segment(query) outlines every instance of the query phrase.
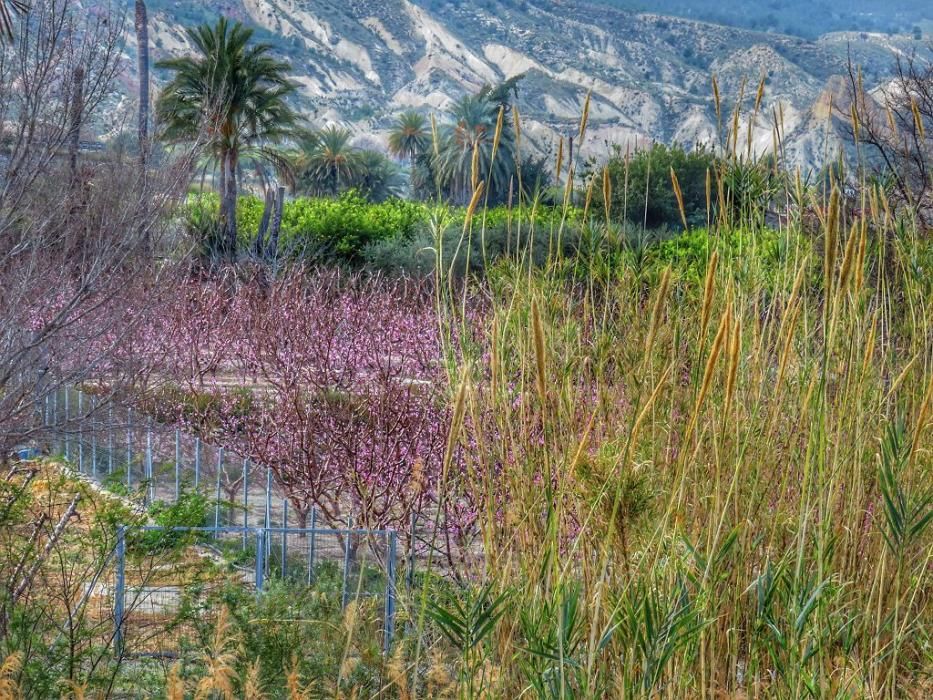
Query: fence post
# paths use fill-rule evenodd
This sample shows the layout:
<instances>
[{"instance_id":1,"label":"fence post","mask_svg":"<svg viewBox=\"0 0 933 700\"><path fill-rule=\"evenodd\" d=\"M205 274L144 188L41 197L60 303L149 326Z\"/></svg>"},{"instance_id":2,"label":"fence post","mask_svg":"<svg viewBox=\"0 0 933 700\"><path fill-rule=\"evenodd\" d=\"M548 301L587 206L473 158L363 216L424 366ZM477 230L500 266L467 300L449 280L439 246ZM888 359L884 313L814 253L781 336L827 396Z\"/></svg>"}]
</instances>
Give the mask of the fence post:
<instances>
[{"instance_id":1,"label":"fence post","mask_svg":"<svg viewBox=\"0 0 933 700\"><path fill-rule=\"evenodd\" d=\"M271 468L267 467L266 472L265 502L264 528L271 528L271 495L272 475ZM271 552L270 547L271 545L270 538L266 538L265 543L266 550L265 553L266 566L268 567Z\"/></svg>"},{"instance_id":2,"label":"fence post","mask_svg":"<svg viewBox=\"0 0 933 700\"><path fill-rule=\"evenodd\" d=\"M114 651L117 658L123 657L123 630L125 610L125 540L126 526L120 525L117 530L116 557L116 576L114 610L115 623L114 642Z\"/></svg>"},{"instance_id":3,"label":"fence post","mask_svg":"<svg viewBox=\"0 0 933 700\"><path fill-rule=\"evenodd\" d=\"M96 480L97 474L97 428L95 424L94 418L96 411L97 402L95 398L92 398L91 417L91 470L92 477Z\"/></svg>"},{"instance_id":4,"label":"fence post","mask_svg":"<svg viewBox=\"0 0 933 700\"><path fill-rule=\"evenodd\" d=\"M132 408L127 408L127 449L126 454L127 458L126 463L127 467L126 480L127 491L131 490L132 484L131 478L133 457L132 432Z\"/></svg>"},{"instance_id":5,"label":"fence post","mask_svg":"<svg viewBox=\"0 0 933 700\"><path fill-rule=\"evenodd\" d=\"M308 586L313 583L316 535L316 507L312 506L311 517L311 529L309 545L308 568Z\"/></svg>"},{"instance_id":6,"label":"fence post","mask_svg":"<svg viewBox=\"0 0 933 700\"><path fill-rule=\"evenodd\" d=\"M114 463L114 441L113 410L112 397L111 402L108 407L108 475L112 474Z\"/></svg>"},{"instance_id":7,"label":"fence post","mask_svg":"<svg viewBox=\"0 0 933 700\"><path fill-rule=\"evenodd\" d=\"M394 530L388 533L389 543L387 561L387 570L384 642L384 648L385 654L389 652L394 634L396 595L395 577L397 549L397 534Z\"/></svg>"},{"instance_id":8,"label":"fence post","mask_svg":"<svg viewBox=\"0 0 933 700\"><path fill-rule=\"evenodd\" d=\"M344 563L342 585L342 608L345 609L348 602L348 572L350 561L351 519L351 516L347 516L347 526L345 540Z\"/></svg>"},{"instance_id":9,"label":"fence post","mask_svg":"<svg viewBox=\"0 0 933 700\"><path fill-rule=\"evenodd\" d=\"M283 529L281 547L281 578L284 582L287 574L287 539L288 517L288 503L287 499L283 499L283 510L282 525Z\"/></svg>"},{"instance_id":10,"label":"fence post","mask_svg":"<svg viewBox=\"0 0 933 700\"><path fill-rule=\"evenodd\" d=\"M155 499L155 491L153 471L152 436L152 419L148 418L147 425L146 444L145 477L148 482L147 492L148 496L147 502L151 504Z\"/></svg>"},{"instance_id":11,"label":"fence post","mask_svg":"<svg viewBox=\"0 0 933 700\"><path fill-rule=\"evenodd\" d=\"M215 529L219 527L220 518L221 496L221 474L223 466L224 447L219 447L218 452L216 486L215 504L214 525Z\"/></svg>"},{"instance_id":12,"label":"fence post","mask_svg":"<svg viewBox=\"0 0 933 700\"><path fill-rule=\"evenodd\" d=\"M195 437L194 462L194 488L196 492L199 487L200 476L201 446L200 437Z\"/></svg>"},{"instance_id":13,"label":"fence post","mask_svg":"<svg viewBox=\"0 0 933 700\"><path fill-rule=\"evenodd\" d=\"M181 459L181 438L180 429L176 427L175 432L175 502L177 503L180 497L180 481Z\"/></svg>"},{"instance_id":14,"label":"fence post","mask_svg":"<svg viewBox=\"0 0 933 700\"><path fill-rule=\"evenodd\" d=\"M243 520L243 531L242 548L244 552L247 547L247 540L248 534L247 530L248 526L248 490L249 468L249 459L244 457L242 470L243 486L243 501L244 505Z\"/></svg>"},{"instance_id":15,"label":"fence post","mask_svg":"<svg viewBox=\"0 0 933 700\"><path fill-rule=\"evenodd\" d=\"M255 577L255 583L257 591L261 592L263 588L265 568L264 558L265 546L267 531L265 528L256 528L256 554Z\"/></svg>"},{"instance_id":16,"label":"fence post","mask_svg":"<svg viewBox=\"0 0 933 700\"><path fill-rule=\"evenodd\" d=\"M58 403L58 399L60 388L56 386L56 389L53 395L52 422L52 426L55 430L55 433L58 433L59 423ZM58 446L61 447L61 443L62 442L58 441Z\"/></svg>"},{"instance_id":17,"label":"fence post","mask_svg":"<svg viewBox=\"0 0 933 700\"><path fill-rule=\"evenodd\" d=\"M64 453L65 461L70 461L70 441L68 421L69 421L69 391L67 385L64 388L64 417L63 421L64 431Z\"/></svg>"},{"instance_id":18,"label":"fence post","mask_svg":"<svg viewBox=\"0 0 933 700\"><path fill-rule=\"evenodd\" d=\"M77 393L77 410L78 432L78 461L79 473L84 473L84 444L83 440L84 430L83 401L83 393L79 390Z\"/></svg>"},{"instance_id":19,"label":"fence post","mask_svg":"<svg viewBox=\"0 0 933 700\"><path fill-rule=\"evenodd\" d=\"M414 580L415 559L416 513L412 511L410 521L409 544L409 557L407 577L407 587L409 591L412 589Z\"/></svg>"}]
</instances>

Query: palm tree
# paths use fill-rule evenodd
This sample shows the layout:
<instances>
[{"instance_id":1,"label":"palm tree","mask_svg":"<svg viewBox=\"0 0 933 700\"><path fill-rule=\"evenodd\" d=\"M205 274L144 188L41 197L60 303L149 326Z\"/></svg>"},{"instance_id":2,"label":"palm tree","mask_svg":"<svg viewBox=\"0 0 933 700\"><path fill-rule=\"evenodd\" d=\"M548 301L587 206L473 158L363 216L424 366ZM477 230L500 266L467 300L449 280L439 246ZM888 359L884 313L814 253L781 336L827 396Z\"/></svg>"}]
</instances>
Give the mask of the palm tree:
<instances>
[{"instance_id":1,"label":"palm tree","mask_svg":"<svg viewBox=\"0 0 933 700\"><path fill-rule=\"evenodd\" d=\"M426 119L423 115L413 111L407 111L399 116L390 134L388 144L390 153L399 158L404 158L408 160L410 171L410 189L413 197L415 190L415 167L416 159L427 150L430 140L430 132Z\"/></svg>"},{"instance_id":2,"label":"palm tree","mask_svg":"<svg viewBox=\"0 0 933 700\"><path fill-rule=\"evenodd\" d=\"M440 145L436 168L442 182L452 199L462 202L470 198L474 151L478 156L478 178L485 182L487 190L493 198L500 197L507 191L515 169L514 136L508 120L504 120L497 151L493 157L496 128L501 107L481 94L464 97L453 105L450 112L454 123L445 129Z\"/></svg>"},{"instance_id":3,"label":"palm tree","mask_svg":"<svg viewBox=\"0 0 933 700\"><path fill-rule=\"evenodd\" d=\"M397 164L389 159L382 152L371 150L360 150L355 154L356 172L349 186L358 190L368 201L379 202L399 195L404 187Z\"/></svg>"},{"instance_id":4,"label":"palm tree","mask_svg":"<svg viewBox=\"0 0 933 700\"><path fill-rule=\"evenodd\" d=\"M162 61L157 66L175 73L172 79L165 87L156 108L163 138L170 142L195 144L203 147L220 170L222 236L227 254L235 257L237 240L236 213L239 174L243 160L247 158L269 164L280 170L288 171L288 160L274 146L297 135L299 118L285 100L296 88L286 77L290 66L269 56L272 48L269 44L250 44L254 32L238 22L231 25L224 17L213 27L206 24L186 32L197 54L193 56Z\"/></svg>"},{"instance_id":5,"label":"palm tree","mask_svg":"<svg viewBox=\"0 0 933 700\"><path fill-rule=\"evenodd\" d=\"M29 10L29 5L23 0L0 0L0 43L7 41L12 41L14 36L13 19L13 14L24 14Z\"/></svg>"},{"instance_id":6,"label":"palm tree","mask_svg":"<svg viewBox=\"0 0 933 700\"><path fill-rule=\"evenodd\" d=\"M150 110L149 45L147 9L144 0L135 0L135 28L137 40L137 47L139 90L138 136L139 141L141 174L145 174L147 164L149 148L149 131Z\"/></svg>"},{"instance_id":7,"label":"palm tree","mask_svg":"<svg viewBox=\"0 0 933 700\"><path fill-rule=\"evenodd\" d=\"M330 126L311 135L310 139L304 144L303 153L299 160L299 176L302 186L313 194L323 194L328 193L334 196L338 195L341 189L352 185L354 179L358 176L360 169L357 157L358 153L350 143L352 135L349 130L335 126Z\"/></svg>"}]
</instances>

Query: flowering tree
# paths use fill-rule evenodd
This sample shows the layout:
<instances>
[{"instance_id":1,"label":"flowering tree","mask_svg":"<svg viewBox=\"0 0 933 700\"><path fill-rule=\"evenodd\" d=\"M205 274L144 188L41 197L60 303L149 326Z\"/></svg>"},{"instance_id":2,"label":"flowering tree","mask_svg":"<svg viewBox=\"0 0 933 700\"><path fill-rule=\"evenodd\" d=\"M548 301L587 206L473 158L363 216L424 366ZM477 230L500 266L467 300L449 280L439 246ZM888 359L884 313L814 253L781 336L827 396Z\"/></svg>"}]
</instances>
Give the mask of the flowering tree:
<instances>
[{"instance_id":1,"label":"flowering tree","mask_svg":"<svg viewBox=\"0 0 933 700\"><path fill-rule=\"evenodd\" d=\"M303 519L315 505L327 521L338 525L350 514L363 527L405 526L411 513L424 511L433 501L447 437L446 381L441 370L438 331L430 297L415 284L327 273L295 274L267 286L258 283L192 282L165 317L158 335L175 350L167 371L184 389L173 397L170 412L198 432L273 470L276 480Z\"/></svg>"}]
</instances>

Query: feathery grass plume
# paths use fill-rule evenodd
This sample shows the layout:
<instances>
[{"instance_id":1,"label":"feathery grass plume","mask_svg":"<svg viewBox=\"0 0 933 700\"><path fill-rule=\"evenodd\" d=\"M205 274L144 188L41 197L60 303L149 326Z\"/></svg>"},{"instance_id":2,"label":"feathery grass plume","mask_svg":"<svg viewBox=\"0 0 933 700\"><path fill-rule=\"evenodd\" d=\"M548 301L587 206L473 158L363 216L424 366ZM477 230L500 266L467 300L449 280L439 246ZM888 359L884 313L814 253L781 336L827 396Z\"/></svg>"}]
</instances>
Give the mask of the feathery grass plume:
<instances>
[{"instance_id":1,"label":"feathery grass plume","mask_svg":"<svg viewBox=\"0 0 933 700\"><path fill-rule=\"evenodd\" d=\"M22 692L15 678L22 668L23 656L21 652L15 652L6 656L0 667L0 700L19 700L22 696Z\"/></svg>"},{"instance_id":2,"label":"feathery grass plume","mask_svg":"<svg viewBox=\"0 0 933 700\"><path fill-rule=\"evenodd\" d=\"M720 170L716 171L717 198L718 204L718 221L720 226L725 227L729 224L729 210L726 203L726 188L724 178L725 165L723 165Z\"/></svg>"},{"instance_id":3,"label":"feathery grass plume","mask_svg":"<svg viewBox=\"0 0 933 700\"><path fill-rule=\"evenodd\" d=\"M889 401L897 392L919 359L920 355L915 355L905 366L892 384L885 396L885 402Z\"/></svg>"},{"instance_id":4,"label":"feathery grass plume","mask_svg":"<svg viewBox=\"0 0 933 700\"><path fill-rule=\"evenodd\" d=\"M429 665L426 677L428 694L433 697L446 697L451 689L454 682L440 646L439 644L435 644L431 649L429 653Z\"/></svg>"},{"instance_id":5,"label":"feathery grass plume","mask_svg":"<svg viewBox=\"0 0 933 700\"><path fill-rule=\"evenodd\" d=\"M833 186L830 197L824 230L824 290L827 300L831 297L833 286L833 275L835 267L836 253L836 236L839 217L840 197L838 188Z\"/></svg>"},{"instance_id":6,"label":"feathery grass plume","mask_svg":"<svg viewBox=\"0 0 933 700\"><path fill-rule=\"evenodd\" d=\"M434 157L439 159L440 149L440 140L435 113L432 113L430 119L432 139L432 145Z\"/></svg>"},{"instance_id":7,"label":"feathery grass plume","mask_svg":"<svg viewBox=\"0 0 933 700\"><path fill-rule=\"evenodd\" d=\"M917 421L914 432L909 460L911 466L913 466L919 447L921 438L925 429L933 400L933 377L932 375L930 381L920 406Z\"/></svg>"},{"instance_id":8,"label":"feathery grass plume","mask_svg":"<svg viewBox=\"0 0 933 700\"><path fill-rule=\"evenodd\" d=\"M734 158L738 156L738 150L737 145L739 133L739 122L741 111L741 105L744 100L744 96L747 83L747 78L743 77L740 84L738 96L733 112L733 119L731 139L732 143L731 148L731 154Z\"/></svg>"},{"instance_id":9,"label":"feathery grass plume","mask_svg":"<svg viewBox=\"0 0 933 700\"><path fill-rule=\"evenodd\" d=\"M732 321L732 310L730 304L723 314L709 355L705 367L702 382L695 403L692 416L683 437L684 444L691 437L699 417L700 411L710 388L716 364L720 355Z\"/></svg>"},{"instance_id":10,"label":"feathery grass plume","mask_svg":"<svg viewBox=\"0 0 933 700\"><path fill-rule=\"evenodd\" d=\"M850 106L850 119L853 132L853 138L857 144L860 139L860 122L856 103L854 100Z\"/></svg>"},{"instance_id":11,"label":"feathery grass plume","mask_svg":"<svg viewBox=\"0 0 933 700\"><path fill-rule=\"evenodd\" d=\"M673 167L670 168L670 173L672 184L682 221L685 230L689 230L686 217L683 196L676 173ZM607 214L607 221L608 219L608 212Z\"/></svg>"},{"instance_id":12,"label":"feathery grass plume","mask_svg":"<svg viewBox=\"0 0 933 700\"><path fill-rule=\"evenodd\" d=\"M712 86L718 133L720 144L722 144L722 122L721 99L718 81L717 77L714 72L711 77Z\"/></svg>"},{"instance_id":13,"label":"feathery grass plume","mask_svg":"<svg viewBox=\"0 0 933 700\"><path fill-rule=\"evenodd\" d=\"M911 96L910 101L916 130L921 141L925 138L925 130L923 120L916 100L914 96Z\"/></svg>"},{"instance_id":14,"label":"feathery grass plume","mask_svg":"<svg viewBox=\"0 0 933 700\"><path fill-rule=\"evenodd\" d=\"M467 231L471 223L477 207L481 199L485 186L484 181L480 181L475 188L470 202L466 210L464 220L463 230Z\"/></svg>"},{"instance_id":15,"label":"feathery grass plume","mask_svg":"<svg viewBox=\"0 0 933 700\"><path fill-rule=\"evenodd\" d=\"M537 299L533 299L531 306L533 337L536 360L536 382L540 400L544 406L546 399L546 366L545 343L544 332Z\"/></svg>"},{"instance_id":16,"label":"feathery grass plume","mask_svg":"<svg viewBox=\"0 0 933 700\"><path fill-rule=\"evenodd\" d=\"M248 698L258 700L264 700L267 696L262 686L262 680L259 660L248 665L244 682L244 698Z\"/></svg>"},{"instance_id":17,"label":"feathery grass plume","mask_svg":"<svg viewBox=\"0 0 933 700\"><path fill-rule=\"evenodd\" d=\"M603 168L602 175L602 189L605 211L606 222L609 223L611 219L611 205L612 187L608 164Z\"/></svg>"},{"instance_id":18,"label":"feathery grass plume","mask_svg":"<svg viewBox=\"0 0 933 700\"><path fill-rule=\"evenodd\" d=\"M671 270L669 264L663 271L650 322L649 331L645 343L645 350L643 366L647 366L653 347L656 335L662 316L670 284Z\"/></svg>"},{"instance_id":19,"label":"feathery grass plume","mask_svg":"<svg viewBox=\"0 0 933 700\"><path fill-rule=\"evenodd\" d=\"M85 683L79 683L73 680L69 680L65 682L68 687L68 694L62 696L62 700L85 700L87 688Z\"/></svg>"},{"instance_id":20,"label":"feathery grass plume","mask_svg":"<svg viewBox=\"0 0 933 700\"><path fill-rule=\"evenodd\" d=\"M166 682L166 700L184 700L186 695L186 689L184 681L181 677L181 673L180 662L177 662L170 667Z\"/></svg>"},{"instance_id":21,"label":"feathery grass plume","mask_svg":"<svg viewBox=\"0 0 933 700\"><path fill-rule=\"evenodd\" d=\"M310 700L310 695L302 686L300 676L300 669L297 655L293 655L289 668L286 674L286 688L288 695L288 700ZM342 669L341 671L341 677L346 677Z\"/></svg>"},{"instance_id":22,"label":"feathery grass plume","mask_svg":"<svg viewBox=\"0 0 933 700\"><path fill-rule=\"evenodd\" d=\"M578 133L578 143L582 146L587 129L590 109L592 90L588 90L585 100Z\"/></svg>"},{"instance_id":23,"label":"feathery grass plume","mask_svg":"<svg viewBox=\"0 0 933 700\"><path fill-rule=\"evenodd\" d=\"M576 472L577 468L581 461L584 452L589 444L589 439L596 416L594 411L590 416L573 458L567 471L572 475Z\"/></svg>"},{"instance_id":24,"label":"feathery grass plume","mask_svg":"<svg viewBox=\"0 0 933 700\"><path fill-rule=\"evenodd\" d=\"M515 133L515 145L517 151L520 147L521 138L522 134L521 119L518 104L512 105L513 122Z\"/></svg>"},{"instance_id":25,"label":"feathery grass plume","mask_svg":"<svg viewBox=\"0 0 933 700\"><path fill-rule=\"evenodd\" d=\"M480 158L479 143L474 144L471 161L471 189L474 193L478 188L480 180L480 168L479 164Z\"/></svg>"},{"instance_id":26,"label":"feathery grass plume","mask_svg":"<svg viewBox=\"0 0 933 700\"><path fill-rule=\"evenodd\" d=\"M225 607L220 610L215 626L210 647L204 658L207 674L198 682L195 698L201 700L217 697L225 699L234 697L234 683L237 674L235 669L236 655L230 651L230 647L234 642L234 636L229 622L227 609Z\"/></svg>"},{"instance_id":27,"label":"feathery grass plume","mask_svg":"<svg viewBox=\"0 0 933 700\"><path fill-rule=\"evenodd\" d=\"M764 97L765 91L766 76L762 75L756 92L756 96L754 106L754 113L757 114L759 110Z\"/></svg>"},{"instance_id":28,"label":"feathery grass plume","mask_svg":"<svg viewBox=\"0 0 933 700\"><path fill-rule=\"evenodd\" d=\"M499 148L503 131L504 124L505 106L500 106L497 118L496 126L494 134L493 145L491 155L490 164L494 162Z\"/></svg>"},{"instance_id":29,"label":"feathery grass plume","mask_svg":"<svg viewBox=\"0 0 933 700\"><path fill-rule=\"evenodd\" d=\"M565 212L570 206L573 199L574 190L575 168L573 162L568 163L568 175L564 186L563 201L562 205ZM590 177L590 188L595 178L595 177Z\"/></svg>"},{"instance_id":30,"label":"feathery grass plume","mask_svg":"<svg viewBox=\"0 0 933 700\"><path fill-rule=\"evenodd\" d=\"M861 373L864 377L867 373L874 355L876 335L880 311L876 310L873 315L871 324L869 330L869 334L865 344Z\"/></svg>"},{"instance_id":31,"label":"feathery grass plume","mask_svg":"<svg viewBox=\"0 0 933 700\"><path fill-rule=\"evenodd\" d=\"M390 657L386 667L386 673L390 684L395 687L399 700L410 700L411 696L409 689L407 670L405 664L404 650L402 644L397 644L394 652Z\"/></svg>"},{"instance_id":32,"label":"feathery grass plume","mask_svg":"<svg viewBox=\"0 0 933 700\"><path fill-rule=\"evenodd\" d=\"M705 194L707 217L707 228L711 227L712 215L712 192L711 171L708 166L706 170L705 187Z\"/></svg>"},{"instance_id":33,"label":"feathery grass plume","mask_svg":"<svg viewBox=\"0 0 933 700\"><path fill-rule=\"evenodd\" d=\"M844 250L844 254L839 277L839 290L841 294L845 291L856 257L856 250L859 239L859 224L857 220L852 225Z\"/></svg>"},{"instance_id":34,"label":"feathery grass plume","mask_svg":"<svg viewBox=\"0 0 933 700\"><path fill-rule=\"evenodd\" d=\"M715 291L715 277L719 260L719 256L718 251L714 251L708 263L704 284L704 295L701 313L701 322L699 338L703 344L712 310Z\"/></svg>"},{"instance_id":35,"label":"feathery grass plume","mask_svg":"<svg viewBox=\"0 0 933 700\"><path fill-rule=\"evenodd\" d=\"M784 340L781 353L779 360L778 369L773 389L773 395L777 395L782 385L790 355L797 320L801 312L800 306L797 305L789 306L783 322L782 320L782 327L784 331ZM775 403L775 408L780 404Z\"/></svg>"},{"instance_id":36,"label":"feathery grass plume","mask_svg":"<svg viewBox=\"0 0 933 700\"><path fill-rule=\"evenodd\" d=\"M886 102L886 113L888 122L888 126L890 130L892 136L897 134L898 130L896 126L893 110L892 109L890 103Z\"/></svg>"}]
</instances>

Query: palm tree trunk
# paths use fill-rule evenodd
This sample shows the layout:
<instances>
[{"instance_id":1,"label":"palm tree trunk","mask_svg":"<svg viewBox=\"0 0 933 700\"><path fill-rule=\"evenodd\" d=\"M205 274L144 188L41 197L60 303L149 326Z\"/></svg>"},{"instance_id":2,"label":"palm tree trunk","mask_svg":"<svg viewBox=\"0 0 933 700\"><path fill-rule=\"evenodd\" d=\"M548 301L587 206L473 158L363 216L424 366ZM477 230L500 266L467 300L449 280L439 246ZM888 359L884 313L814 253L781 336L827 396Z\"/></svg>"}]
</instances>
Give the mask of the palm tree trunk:
<instances>
[{"instance_id":1,"label":"palm tree trunk","mask_svg":"<svg viewBox=\"0 0 933 700\"><path fill-rule=\"evenodd\" d=\"M138 60L139 96L138 132L141 174L145 174L149 153L150 88L149 42L147 9L144 0L135 0L135 26L138 48L137 52Z\"/></svg>"},{"instance_id":2,"label":"palm tree trunk","mask_svg":"<svg viewBox=\"0 0 933 700\"><path fill-rule=\"evenodd\" d=\"M270 187L266 189L265 196L264 207L261 219L254 244L253 251L256 258L260 258L264 255L265 243L265 238L269 225L274 203L274 190Z\"/></svg>"},{"instance_id":3,"label":"palm tree trunk","mask_svg":"<svg viewBox=\"0 0 933 700\"><path fill-rule=\"evenodd\" d=\"M225 234L226 254L232 260L236 258L237 248L237 231L236 210L238 189L236 175L237 167L235 151L228 151L225 158L224 169L224 188L222 199L222 217Z\"/></svg>"},{"instance_id":4,"label":"palm tree trunk","mask_svg":"<svg viewBox=\"0 0 933 700\"><path fill-rule=\"evenodd\" d=\"M267 257L272 260L276 260L278 253L278 244L283 214L285 191L285 187L278 187L275 199L274 213L270 235L269 245L268 246Z\"/></svg>"}]
</instances>

